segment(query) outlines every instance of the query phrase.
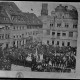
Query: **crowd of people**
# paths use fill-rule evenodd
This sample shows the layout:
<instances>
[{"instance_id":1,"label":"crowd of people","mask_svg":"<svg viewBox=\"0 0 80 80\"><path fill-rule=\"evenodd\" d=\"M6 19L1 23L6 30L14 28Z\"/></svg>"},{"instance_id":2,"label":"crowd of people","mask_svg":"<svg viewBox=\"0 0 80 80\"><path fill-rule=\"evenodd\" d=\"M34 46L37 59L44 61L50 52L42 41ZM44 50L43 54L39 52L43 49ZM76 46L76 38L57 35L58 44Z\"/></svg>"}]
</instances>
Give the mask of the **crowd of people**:
<instances>
[{"instance_id":1,"label":"crowd of people","mask_svg":"<svg viewBox=\"0 0 80 80\"><path fill-rule=\"evenodd\" d=\"M22 48L14 47L16 46L9 48L3 48L5 49L0 48L1 55L0 57L0 61L1 65L0 66L0 70L11 70L11 64L20 65L28 67L30 67L32 71L36 71L47 72L71 72L71 70L75 70L76 66L76 49L78 48L74 47L66 46L61 47L57 46L55 47L52 45L44 45L41 43L30 43L30 45L28 45ZM30 55L30 59L32 59L28 61L27 59Z\"/></svg>"},{"instance_id":2,"label":"crowd of people","mask_svg":"<svg viewBox=\"0 0 80 80\"><path fill-rule=\"evenodd\" d=\"M36 59L35 62L32 63L36 63L35 66L37 67L33 67L32 70L44 71L48 72L46 71L53 72L58 72L56 71L61 72L71 72L71 70L75 70L76 66L76 46L75 48L71 47L66 47L68 46L64 47L58 47L60 46L55 47L51 45L46 46L48 45L43 45L39 47L41 49L38 50L38 54L43 54L43 58L42 62L36 62Z\"/></svg>"}]
</instances>

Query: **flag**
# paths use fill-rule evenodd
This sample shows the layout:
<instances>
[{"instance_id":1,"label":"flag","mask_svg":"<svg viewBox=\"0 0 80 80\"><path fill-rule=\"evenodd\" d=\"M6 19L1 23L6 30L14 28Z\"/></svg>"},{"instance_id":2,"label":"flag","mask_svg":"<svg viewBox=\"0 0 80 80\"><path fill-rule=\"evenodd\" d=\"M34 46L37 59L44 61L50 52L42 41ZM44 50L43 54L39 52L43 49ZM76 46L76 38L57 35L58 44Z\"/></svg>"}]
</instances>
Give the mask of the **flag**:
<instances>
[{"instance_id":1,"label":"flag","mask_svg":"<svg viewBox=\"0 0 80 80\"><path fill-rule=\"evenodd\" d=\"M32 7L31 10L32 11L33 11Z\"/></svg>"},{"instance_id":2,"label":"flag","mask_svg":"<svg viewBox=\"0 0 80 80\"><path fill-rule=\"evenodd\" d=\"M37 49L36 47L36 51L35 55L37 56L38 54L37 53Z\"/></svg>"}]
</instances>

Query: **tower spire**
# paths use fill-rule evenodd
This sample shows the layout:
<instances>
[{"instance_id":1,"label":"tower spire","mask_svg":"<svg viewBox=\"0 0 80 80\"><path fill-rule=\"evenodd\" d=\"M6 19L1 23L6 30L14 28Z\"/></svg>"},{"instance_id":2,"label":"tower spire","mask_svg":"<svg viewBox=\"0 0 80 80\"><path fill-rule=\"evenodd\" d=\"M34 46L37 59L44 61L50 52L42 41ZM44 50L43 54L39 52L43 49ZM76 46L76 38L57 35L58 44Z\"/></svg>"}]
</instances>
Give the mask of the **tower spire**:
<instances>
[{"instance_id":1,"label":"tower spire","mask_svg":"<svg viewBox=\"0 0 80 80\"><path fill-rule=\"evenodd\" d=\"M42 3L41 15L48 15L48 4L46 3Z\"/></svg>"}]
</instances>

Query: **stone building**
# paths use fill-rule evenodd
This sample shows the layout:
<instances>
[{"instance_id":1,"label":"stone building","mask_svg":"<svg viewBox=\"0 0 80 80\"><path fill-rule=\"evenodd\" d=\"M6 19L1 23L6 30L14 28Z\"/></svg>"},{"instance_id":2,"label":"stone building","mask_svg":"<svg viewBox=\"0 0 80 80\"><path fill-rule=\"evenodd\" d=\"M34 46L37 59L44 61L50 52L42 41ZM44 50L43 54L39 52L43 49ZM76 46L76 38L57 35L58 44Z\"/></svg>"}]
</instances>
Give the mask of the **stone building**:
<instances>
[{"instance_id":1,"label":"stone building","mask_svg":"<svg viewBox=\"0 0 80 80\"><path fill-rule=\"evenodd\" d=\"M52 39L53 45L65 46L69 46L76 47L77 45L78 30L78 13L75 7L71 5L64 6L60 4L60 5L55 8L55 9L56 10L51 12L51 16L55 17L54 18L54 23L55 21L54 25L55 25L52 29Z\"/></svg>"},{"instance_id":2,"label":"stone building","mask_svg":"<svg viewBox=\"0 0 80 80\"><path fill-rule=\"evenodd\" d=\"M55 11L51 11L51 15L48 15L47 13L47 9L48 8L44 8L42 7L43 10L42 9L41 12L42 13L42 11L46 11L45 12L45 14L43 13L43 16L41 13L41 17L40 15L39 18L43 23L43 38L42 42L46 44L48 43L49 44L53 44L55 47L56 45L63 46L71 46L75 47L77 46L77 42L78 30L77 25L78 27L78 13L76 9L76 8L71 5L67 5L66 7L66 5L64 6L60 4L60 5L55 8ZM44 5L46 4L41 4ZM46 9L46 10L44 10L45 9Z\"/></svg>"},{"instance_id":3,"label":"stone building","mask_svg":"<svg viewBox=\"0 0 80 80\"><path fill-rule=\"evenodd\" d=\"M51 31L50 25L51 21L51 19L55 19L50 17L52 16L48 15L48 4L44 3L43 2L41 12L41 16L37 17L43 22L43 29L42 27L43 31L43 35L42 38L43 36L42 43L45 44L49 43L50 44L52 40L51 41L52 36L50 35Z\"/></svg>"},{"instance_id":4,"label":"stone building","mask_svg":"<svg viewBox=\"0 0 80 80\"><path fill-rule=\"evenodd\" d=\"M6 45L7 47L9 43L10 45L10 30L11 22L8 16L7 15L6 11L5 10L1 5L0 7L0 43L4 48ZM2 44L3 44L4 45L2 45Z\"/></svg>"},{"instance_id":5,"label":"stone building","mask_svg":"<svg viewBox=\"0 0 80 80\"><path fill-rule=\"evenodd\" d=\"M16 5L15 3L11 2L0 2L0 14L1 14L0 18L1 18L0 20L1 32L0 32L2 37L0 41L1 44L4 43L2 44L6 43L6 45L10 47L10 46L14 46L15 45L16 47L20 47L21 45L25 45L28 39L28 38L32 37L33 41L35 40L39 40L43 37L41 37L42 33L42 23L37 17L34 13L25 13L20 10ZM5 34L5 36L8 36L8 39L6 38L5 37L3 41L3 34ZM1 20L5 19L4 20L4 21ZM6 47L5 45L4 47Z\"/></svg>"}]
</instances>

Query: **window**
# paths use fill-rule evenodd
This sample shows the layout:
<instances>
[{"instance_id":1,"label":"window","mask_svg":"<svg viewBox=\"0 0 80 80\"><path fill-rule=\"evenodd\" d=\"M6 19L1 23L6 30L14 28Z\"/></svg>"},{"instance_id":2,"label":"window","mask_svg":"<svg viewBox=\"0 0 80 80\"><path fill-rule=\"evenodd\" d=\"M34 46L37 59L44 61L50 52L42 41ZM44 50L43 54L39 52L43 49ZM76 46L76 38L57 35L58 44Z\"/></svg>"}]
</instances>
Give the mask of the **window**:
<instances>
[{"instance_id":1,"label":"window","mask_svg":"<svg viewBox=\"0 0 80 80\"><path fill-rule=\"evenodd\" d=\"M53 24L50 24L50 26L53 26Z\"/></svg>"},{"instance_id":2,"label":"window","mask_svg":"<svg viewBox=\"0 0 80 80\"><path fill-rule=\"evenodd\" d=\"M58 38L60 35L60 33L57 33Z\"/></svg>"},{"instance_id":3,"label":"window","mask_svg":"<svg viewBox=\"0 0 80 80\"><path fill-rule=\"evenodd\" d=\"M70 42L67 42L67 46L70 46Z\"/></svg>"},{"instance_id":4,"label":"window","mask_svg":"<svg viewBox=\"0 0 80 80\"><path fill-rule=\"evenodd\" d=\"M28 32L28 35L32 35L32 32ZM34 35L36 35L36 31L34 31Z\"/></svg>"},{"instance_id":5,"label":"window","mask_svg":"<svg viewBox=\"0 0 80 80\"><path fill-rule=\"evenodd\" d=\"M27 36L27 31L26 34Z\"/></svg>"},{"instance_id":6,"label":"window","mask_svg":"<svg viewBox=\"0 0 80 80\"><path fill-rule=\"evenodd\" d=\"M29 26L29 30L30 29L33 27Z\"/></svg>"},{"instance_id":7,"label":"window","mask_svg":"<svg viewBox=\"0 0 80 80\"><path fill-rule=\"evenodd\" d=\"M18 34L17 37L18 39Z\"/></svg>"},{"instance_id":8,"label":"window","mask_svg":"<svg viewBox=\"0 0 80 80\"><path fill-rule=\"evenodd\" d=\"M49 40L47 40L47 44L49 44Z\"/></svg>"},{"instance_id":9,"label":"window","mask_svg":"<svg viewBox=\"0 0 80 80\"><path fill-rule=\"evenodd\" d=\"M6 48L10 47L9 46L8 42L7 44L6 42Z\"/></svg>"},{"instance_id":10,"label":"window","mask_svg":"<svg viewBox=\"0 0 80 80\"><path fill-rule=\"evenodd\" d=\"M46 30L46 34L49 35L50 35L50 30Z\"/></svg>"},{"instance_id":11,"label":"window","mask_svg":"<svg viewBox=\"0 0 80 80\"><path fill-rule=\"evenodd\" d=\"M21 39L21 34L20 37Z\"/></svg>"},{"instance_id":12,"label":"window","mask_svg":"<svg viewBox=\"0 0 80 80\"><path fill-rule=\"evenodd\" d=\"M15 41L13 41L13 46L15 46Z\"/></svg>"},{"instance_id":13,"label":"window","mask_svg":"<svg viewBox=\"0 0 80 80\"><path fill-rule=\"evenodd\" d=\"M15 38L15 36L12 37Z\"/></svg>"},{"instance_id":14,"label":"window","mask_svg":"<svg viewBox=\"0 0 80 80\"><path fill-rule=\"evenodd\" d=\"M5 16L4 19L5 20L6 20Z\"/></svg>"},{"instance_id":15,"label":"window","mask_svg":"<svg viewBox=\"0 0 80 80\"><path fill-rule=\"evenodd\" d=\"M62 46L64 46L64 42L62 40Z\"/></svg>"},{"instance_id":16,"label":"window","mask_svg":"<svg viewBox=\"0 0 80 80\"><path fill-rule=\"evenodd\" d=\"M22 34L22 38L24 35L25 34Z\"/></svg>"},{"instance_id":17,"label":"window","mask_svg":"<svg viewBox=\"0 0 80 80\"><path fill-rule=\"evenodd\" d=\"M65 18L63 14L63 20Z\"/></svg>"},{"instance_id":18,"label":"window","mask_svg":"<svg viewBox=\"0 0 80 80\"><path fill-rule=\"evenodd\" d=\"M0 35L0 40L1 38L1 33Z\"/></svg>"},{"instance_id":19,"label":"window","mask_svg":"<svg viewBox=\"0 0 80 80\"><path fill-rule=\"evenodd\" d=\"M19 44L21 45L21 40Z\"/></svg>"},{"instance_id":20,"label":"window","mask_svg":"<svg viewBox=\"0 0 80 80\"><path fill-rule=\"evenodd\" d=\"M38 33L38 31L36 31L36 36ZM32 34L32 33L31 32L31 34Z\"/></svg>"},{"instance_id":21,"label":"window","mask_svg":"<svg viewBox=\"0 0 80 80\"><path fill-rule=\"evenodd\" d=\"M24 30L24 25L23 28Z\"/></svg>"},{"instance_id":22,"label":"window","mask_svg":"<svg viewBox=\"0 0 80 80\"><path fill-rule=\"evenodd\" d=\"M23 39L23 43L24 45L24 41Z\"/></svg>"},{"instance_id":23,"label":"window","mask_svg":"<svg viewBox=\"0 0 80 80\"><path fill-rule=\"evenodd\" d=\"M61 27L61 23L59 23L58 22L57 27Z\"/></svg>"},{"instance_id":24,"label":"window","mask_svg":"<svg viewBox=\"0 0 80 80\"><path fill-rule=\"evenodd\" d=\"M73 37L73 32L69 32L69 37Z\"/></svg>"},{"instance_id":25,"label":"window","mask_svg":"<svg viewBox=\"0 0 80 80\"><path fill-rule=\"evenodd\" d=\"M5 39L7 39L7 34L5 34Z\"/></svg>"},{"instance_id":26,"label":"window","mask_svg":"<svg viewBox=\"0 0 80 80\"><path fill-rule=\"evenodd\" d=\"M52 45L54 45L54 41L52 41Z\"/></svg>"},{"instance_id":27,"label":"window","mask_svg":"<svg viewBox=\"0 0 80 80\"><path fill-rule=\"evenodd\" d=\"M17 29L18 31L18 27L17 25Z\"/></svg>"},{"instance_id":28,"label":"window","mask_svg":"<svg viewBox=\"0 0 80 80\"><path fill-rule=\"evenodd\" d=\"M8 29L10 29L9 26Z\"/></svg>"},{"instance_id":29,"label":"window","mask_svg":"<svg viewBox=\"0 0 80 80\"><path fill-rule=\"evenodd\" d=\"M66 33L62 33L62 36L66 36Z\"/></svg>"},{"instance_id":30,"label":"window","mask_svg":"<svg viewBox=\"0 0 80 80\"><path fill-rule=\"evenodd\" d=\"M21 31L21 27L20 25L20 29Z\"/></svg>"},{"instance_id":31,"label":"window","mask_svg":"<svg viewBox=\"0 0 80 80\"><path fill-rule=\"evenodd\" d=\"M52 35L55 35L55 32L52 32Z\"/></svg>"},{"instance_id":32,"label":"window","mask_svg":"<svg viewBox=\"0 0 80 80\"><path fill-rule=\"evenodd\" d=\"M59 41L57 41L57 45L59 45Z\"/></svg>"},{"instance_id":33,"label":"window","mask_svg":"<svg viewBox=\"0 0 80 80\"><path fill-rule=\"evenodd\" d=\"M73 24L73 28L77 28L77 24Z\"/></svg>"},{"instance_id":34,"label":"window","mask_svg":"<svg viewBox=\"0 0 80 80\"><path fill-rule=\"evenodd\" d=\"M33 35L35 35L35 31L33 31ZM29 31L28 34L29 36Z\"/></svg>"},{"instance_id":35,"label":"window","mask_svg":"<svg viewBox=\"0 0 80 80\"><path fill-rule=\"evenodd\" d=\"M29 29L29 26L27 26L27 29Z\"/></svg>"},{"instance_id":36,"label":"window","mask_svg":"<svg viewBox=\"0 0 80 80\"><path fill-rule=\"evenodd\" d=\"M4 39L4 34L2 34L2 39Z\"/></svg>"},{"instance_id":37,"label":"window","mask_svg":"<svg viewBox=\"0 0 80 80\"><path fill-rule=\"evenodd\" d=\"M17 42L17 48L18 46L18 40Z\"/></svg>"},{"instance_id":38,"label":"window","mask_svg":"<svg viewBox=\"0 0 80 80\"><path fill-rule=\"evenodd\" d=\"M50 25L51 27L51 24Z\"/></svg>"},{"instance_id":39,"label":"window","mask_svg":"<svg viewBox=\"0 0 80 80\"><path fill-rule=\"evenodd\" d=\"M8 26L5 26L6 31L8 28Z\"/></svg>"},{"instance_id":40,"label":"window","mask_svg":"<svg viewBox=\"0 0 80 80\"><path fill-rule=\"evenodd\" d=\"M15 26L13 28L15 31Z\"/></svg>"},{"instance_id":41,"label":"window","mask_svg":"<svg viewBox=\"0 0 80 80\"><path fill-rule=\"evenodd\" d=\"M9 33L7 37L8 37L9 40L10 36Z\"/></svg>"},{"instance_id":42,"label":"window","mask_svg":"<svg viewBox=\"0 0 80 80\"><path fill-rule=\"evenodd\" d=\"M65 26L67 28L70 26L66 23Z\"/></svg>"}]
</instances>

